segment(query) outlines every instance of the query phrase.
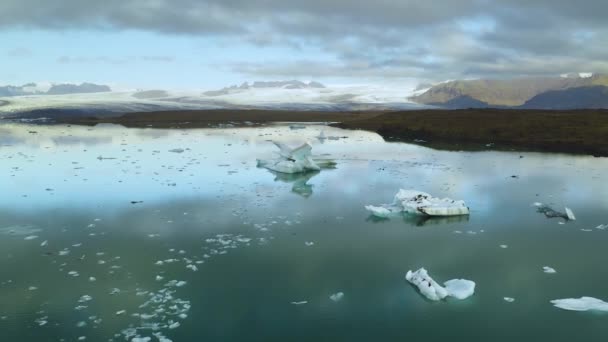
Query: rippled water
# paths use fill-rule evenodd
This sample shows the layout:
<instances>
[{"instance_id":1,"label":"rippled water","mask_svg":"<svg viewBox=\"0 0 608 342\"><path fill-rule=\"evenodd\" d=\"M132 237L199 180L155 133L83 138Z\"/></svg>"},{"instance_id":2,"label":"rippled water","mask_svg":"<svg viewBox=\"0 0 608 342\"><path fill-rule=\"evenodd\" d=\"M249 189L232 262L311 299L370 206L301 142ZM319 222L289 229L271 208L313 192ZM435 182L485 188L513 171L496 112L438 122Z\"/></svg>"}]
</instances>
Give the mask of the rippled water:
<instances>
[{"instance_id":1,"label":"rippled water","mask_svg":"<svg viewBox=\"0 0 608 342\"><path fill-rule=\"evenodd\" d=\"M401 143L386 143L376 134L317 126L292 131L288 126L186 130L128 129L116 126L81 127L51 126L27 126L8 124L0 126L0 328L5 341L123 341L137 337L163 341L292 340L373 340L602 341L608 336L608 314L566 311L553 307L549 300L587 296L608 300L606 257L608 230L594 228L608 222L608 159L555 154L491 152L443 152ZM382 220L370 218L363 205L390 202L399 188L423 190L437 196L465 200L472 210L469 217L424 220L410 217ZM334 157L338 168L300 176L282 176L256 167L256 158L271 157L275 148L268 140L277 140L294 145L307 139L312 142L314 153ZM475 296L462 301L429 302L404 280L405 271L425 266L439 283L452 278L469 278L477 283ZM566 205L574 210L578 220L548 219L533 208L533 202L546 203L561 211ZM329 296L342 291L345 297L335 303ZM544 265L557 269L555 274L543 273ZM316 140L321 131L335 139Z\"/></svg>"}]
</instances>

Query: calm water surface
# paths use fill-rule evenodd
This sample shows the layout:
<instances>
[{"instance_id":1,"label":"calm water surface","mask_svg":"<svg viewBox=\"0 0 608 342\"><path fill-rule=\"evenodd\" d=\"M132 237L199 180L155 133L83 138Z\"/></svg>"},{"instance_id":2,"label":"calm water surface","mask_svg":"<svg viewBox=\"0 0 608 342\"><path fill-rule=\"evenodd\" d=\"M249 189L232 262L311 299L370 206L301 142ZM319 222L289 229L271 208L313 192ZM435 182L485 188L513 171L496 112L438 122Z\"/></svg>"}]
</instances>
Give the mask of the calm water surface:
<instances>
[{"instance_id":1,"label":"calm water surface","mask_svg":"<svg viewBox=\"0 0 608 342\"><path fill-rule=\"evenodd\" d=\"M116 126L80 127L0 125L0 326L3 341L148 341L272 341L438 341L451 340L516 341L605 341L608 337L608 314L573 312L552 307L551 299L587 296L608 300L607 231L594 228L608 222L608 159L556 154L492 152L443 152L403 143L385 143L378 134L313 126L293 131L288 126L187 130L128 129ZM437 196L465 200L472 210L469 217L433 220L402 218L380 221L370 218L363 205L390 202L399 188L423 190ZM271 158L275 149L269 139L295 145L309 139L316 154L330 156L338 162L337 169L299 176L281 176L256 167L256 158ZM404 280L405 271L425 266L439 283L452 278L469 278L477 283L475 296L463 301L428 302ZM578 220L548 219L534 210L533 202L544 202L561 211L566 205L574 210ZM321 141L315 138L322 131L339 139ZM328 296L343 291L344 299L335 303ZM556 274L543 273L543 265L557 269Z\"/></svg>"}]
</instances>

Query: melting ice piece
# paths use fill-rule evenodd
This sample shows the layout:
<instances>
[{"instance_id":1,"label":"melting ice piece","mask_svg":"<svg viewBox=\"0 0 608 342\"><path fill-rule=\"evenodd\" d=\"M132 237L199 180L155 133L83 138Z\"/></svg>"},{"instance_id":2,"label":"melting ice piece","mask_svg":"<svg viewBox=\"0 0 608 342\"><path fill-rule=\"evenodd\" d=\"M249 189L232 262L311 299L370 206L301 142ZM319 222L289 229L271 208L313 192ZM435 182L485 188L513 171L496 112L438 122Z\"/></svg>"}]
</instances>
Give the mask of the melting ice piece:
<instances>
[{"instance_id":1,"label":"melting ice piece","mask_svg":"<svg viewBox=\"0 0 608 342\"><path fill-rule=\"evenodd\" d=\"M406 273L405 278L406 280L417 287L424 296L431 300L436 301L443 299L448 296L447 290L438 284L429 276L427 272L424 268L421 268L413 273L411 270Z\"/></svg>"},{"instance_id":2,"label":"melting ice piece","mask_svg":"<svg viewBox=\"0 0 608 342\"><path fill-rule=\"evenodd\" d=\"M608 303L596 298L590 297L582 297L577 299L573 298L552 300L551 303L555 306L562 309L566 310L577 311L601 311L608 312Z\"/></svg>"},{"instance_id":3,"label":"melting ice piece","mask_svg":"<svg viewBox=\"0 0 608 342\"><path fill-rule=\"evenodd\" d=\"M291 304L296 305L303 305L308 303L308 301L293 301L295 302L291 302Z\"/></svg>"},{"instance_id":4,"label":"melting ice piece","mask_svg":"<svg viewBox=\"0 0 608 342\"><path fill-rule=\"evenodd\" d=\"M515 301L515 299L511 297L504 297L503 299L507 302L511 303Z\"/></svg>"},{"instance_id":5,"label":"melting ice piece","mask_svg":"<svg viewBox=\"0 0 608 342\"><path fill-rule=\"evenodd\" d=\"M566 207L565 208L565 213L559 212L544 204L537 202L533 204L537 207L537 212L542 213L547 217L549 218L560 217L565 219L574 221L576 218L573 212L570 208Z\"/></svg>"},{"instance_id":6,"label":"melting ice piece","mask_svg":"<svg viewBox=\"0 0 608 342\"><path fill-rule=\"evenodd\" d=\"M545 273L549 273L551 274L556 273L556 270L553 268L548 266L544 266L543 269L543 270Z\"/></svg>"},{"instance_id":7,"label":"melting ice piece","mask_svg":"<svg viewBox=\"0 0 608 342\"><path fill-rule=\"evenodd\" d=\"M329 297L332 301L337 302L343 299L344 295L344 293L342 292L338 292L334 294L333 294Z\"/></svg>"},{"instance_id":8,"label":"melting ice piece","mask_svg":"<svg viewBox=\"0 0 608 342\"><path fill-rule=\"evenodd\" d=\"M450 280L444 283L445 287L443 287L437 283L429 276L427 271L423 268L421 268L415 272L409 271L407 272L405 277L407 281L418 287L418 288L423 295L429 299L435 301L441 300L449 296L459 299L466 299L474 294L475 286L476 285L473 281L462 279L456 279Z\"/></svg>"},{"instance_id":9,"label":"melting ice piece","mask_svg":"<svg viewBox=\"0 0 608 342\"><path fill-rule=\"evenodd\" d=\"M263 167L273 171L290 174L293 173L299 173L309 171L318 171L324 168L330 168L335 166L335 162L331 160L313 158L311 152L313 147L309 144L305 143L296 148L291 148L283 143L273 142L279 149L279 157L275 159L265 160L257 160L258 167Z\"/></svg>"},{"instance_id":10,"label":"melting ice piece","mask_svg":"<svg viewBox=\"0 0 608 342\"><path fill-rule=\"evenodd\" d=\"M462 300L468 298L474 294L475 286L475 282L469 280L461 279L455 279L445 282L444 284L449 296Z\"/></svg>"},{"instance_id":11,"label":"melting ice piece","mask_svg":"<svg viewBox=\"0 0 608 342\"><path fill-rule=\"evenodd\" d=\"M430 216L457 216L469 214L469 208L465 205L464 201L458 201L447 198L440 199L432 197L430 194L415 190L407 190L401 189L395 196L392 204L386 204L379 206L373 206L369 205L364 207L375 216L384 218L399 213L403 213L420 214Z\"/></svg>"}]
</instances>

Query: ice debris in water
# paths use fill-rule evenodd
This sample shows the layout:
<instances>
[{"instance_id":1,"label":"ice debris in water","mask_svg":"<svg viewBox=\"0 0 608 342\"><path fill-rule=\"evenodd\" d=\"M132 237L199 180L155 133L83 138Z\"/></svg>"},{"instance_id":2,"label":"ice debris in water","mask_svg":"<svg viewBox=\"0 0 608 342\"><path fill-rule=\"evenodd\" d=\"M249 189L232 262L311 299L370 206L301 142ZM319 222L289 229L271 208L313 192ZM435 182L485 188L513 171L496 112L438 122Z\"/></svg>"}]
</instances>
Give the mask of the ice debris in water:
<instances>
[{"instance_id":1,"label":"ice debris in water","mask_svg":"<svg viewBox=\"0 0 608 342\"><path fill-rule=\"evenodd\" d=\"M542 213L547 217L549 218L560 217L565 219L566 220L572 220L572 221L576 220L576 218L573 212L570 208L566 207L565 208L565 213L559 212L544 204L543 203L535 202L534 204L537 208L537 212Z\"/></svg>"},{"instance_id":2,"label":"ice debris in water","mask_svg":"<svg viewBox=\"0 0 608 342\"><path fill-rule=\"evenodd\" d=\"M343 299L344 295L344 293L342 292L338 292L334 294L333 294L329 297L332 301L337 302Z\"/></svg>"},{"instance_id":3,"label":"ice debris in water","mask_svg":"<svg viewBox=\"0 0 608 342\"><path fill-rule=\"evenodd\" d=\"M608 303L596 298L590 297L582 297L577 299L575 298L562 299L552 300L551 303L555 306L562 309L566 310L577 311L601 311L608 312Z\"/></svg>"},{"instance_id":4,"label":"ice debris in water","mask_svg":"<svg viewBox=\"0 0 608 342\"><path fill-rule=\"evenodd\" d=\"M544 266L543 269L543 270L545 273L549 273L551 274L556 273L556 270L553 268L548 266Z\"/></svg>"},{"instance_id":5,"label":"ice debris in water","mask_svg":"<svg viewBox=\"0 0 608 342\"><path fill-rule=\"evenodd\" d=\"M476 285L473 281L462 279L455 279L445 282L444 284L449 296L462 300L468 298L474 294L475 286Z\"/></svg>"},{"instance_id":6,"label":"ice debris in water","mask_svg":"<svg viewBox=\"0 0 608 342\"><path fill-rule=\"evenodd\" d=\"M447 198L440 199L432 197L430 194L415 190L408 190L400 189L395 196L392 204L386 204L379 206L368 205L364 207L374 216L382 218L387 218L401 213L420 214L430 216L456 216L469 214L469 208L465 205L464 201L458 201Z\"/></svg>"},{"instance_id":7,"label":"ice debris in water","mask_svg":"<svg viewBox=\"0 0 608 342\"><path fill-rule=\"evenodd\" d=\"M296 305L303 305L308 303L308 301L293 301L295 302L291 302L291 304Z\"/></svg>"},{"instance_id":8,"label":"ice debris in water","mask_svg":"<svg viewBox=\"0 0 608 342\"><path fill-rule=\"evenodd\" d=\"M273 171L290 174L311 171L319 171L323 168L328 168L335 167L335 162L328 159L324 159L314 158L311 153L312 147L309 143L305 143L295 149L278 142L272 142L280 149L278 158L266 160L258 159L257 162L258 167L263 167Z\"/></svg>"},{"instance_id":9,"label":"ice debris in water","mask_svg":"<svg viewBox=\"0 0 608 342\"><path fill-rule=\"evenodd\" d=\"M515 301L515 299L511 297L504 297L503 299L507 302L511 303Z\"/></svg>"},{"instance_id":10,"label":"ice debris in water","mask_svg":"<svg viewBox=\"0 0 608 342\"><path fill-rule=\"evenodd\" d=\"M450 280L444 283L445 287L441 286L432 279L424 268L421 268L413 273L411 270L406 273L405 279L413 285L417 286L422 295L433 301L438 301L450 296L459 299L466 299L474 294L475 284L473 281L462 279L456 279Z\"/></svg>"}]
</instances>

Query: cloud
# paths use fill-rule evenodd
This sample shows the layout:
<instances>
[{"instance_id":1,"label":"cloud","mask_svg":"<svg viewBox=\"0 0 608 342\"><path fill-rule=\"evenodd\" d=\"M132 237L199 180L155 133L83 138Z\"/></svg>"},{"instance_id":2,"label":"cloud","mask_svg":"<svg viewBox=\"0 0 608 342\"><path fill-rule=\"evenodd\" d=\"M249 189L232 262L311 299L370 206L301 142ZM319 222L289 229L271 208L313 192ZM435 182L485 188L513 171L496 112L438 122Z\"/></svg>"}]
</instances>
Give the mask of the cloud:
<instances>
[{"instance_id":1,"label":"cloud","mask_svg":"<svg viewBox=\"0 0 608 342\"><path fill-rule=\"evenodd\" d=\"M30 49L22 47L18 47L7 51L7 56L12 57L20 58L24 58L29 57L33 55L33 53Z\"/></svg>"},{"instance_id":2,"label":"cloud","mask_svg":"<svg viewBox=\"0 0 608 342\"><path fill-rule=\"evenodd\" d=\"M0 28L34 28L48 30L63 30L144 31L160 34L235 40L252 48L283 47L303 55L300 61L279 61L271 66L267 61L244 60L227 66L232 70L247 75L286 77L300 75L326 75L330 77L417 77L437 80L456 77L498 77L537 74L550 74L578 71L607 72L608 46L606 39L608 32L608 0L573 1L569 0L387 0L365 1L339 0L269 0L261 1L239 0L115 0L93 1L69 0L40 1L34 0L2 0L0 4ZM60 63L127 63L131 61L106 57L61 57ZM142 61L171 62L171 58L151 58ZM330 57L320 61L319 54ZM234 56L243 59L250 56Z\"/></svg>"},{"instance_id":3,"label":"cloud","mask_svg":"<svg viewBox=\"0 0 608 342\"><path fill-rule=\"evenodd\" d=\"M57 59L57 63L64 64L90 64L97 63L118 65L131 63L142 62L151 62L170 63L175 61L175 57L171 56L137 56L119 57L97 56L90 57L88 56L61 56Z\"/></svg>"}]
</instances>

